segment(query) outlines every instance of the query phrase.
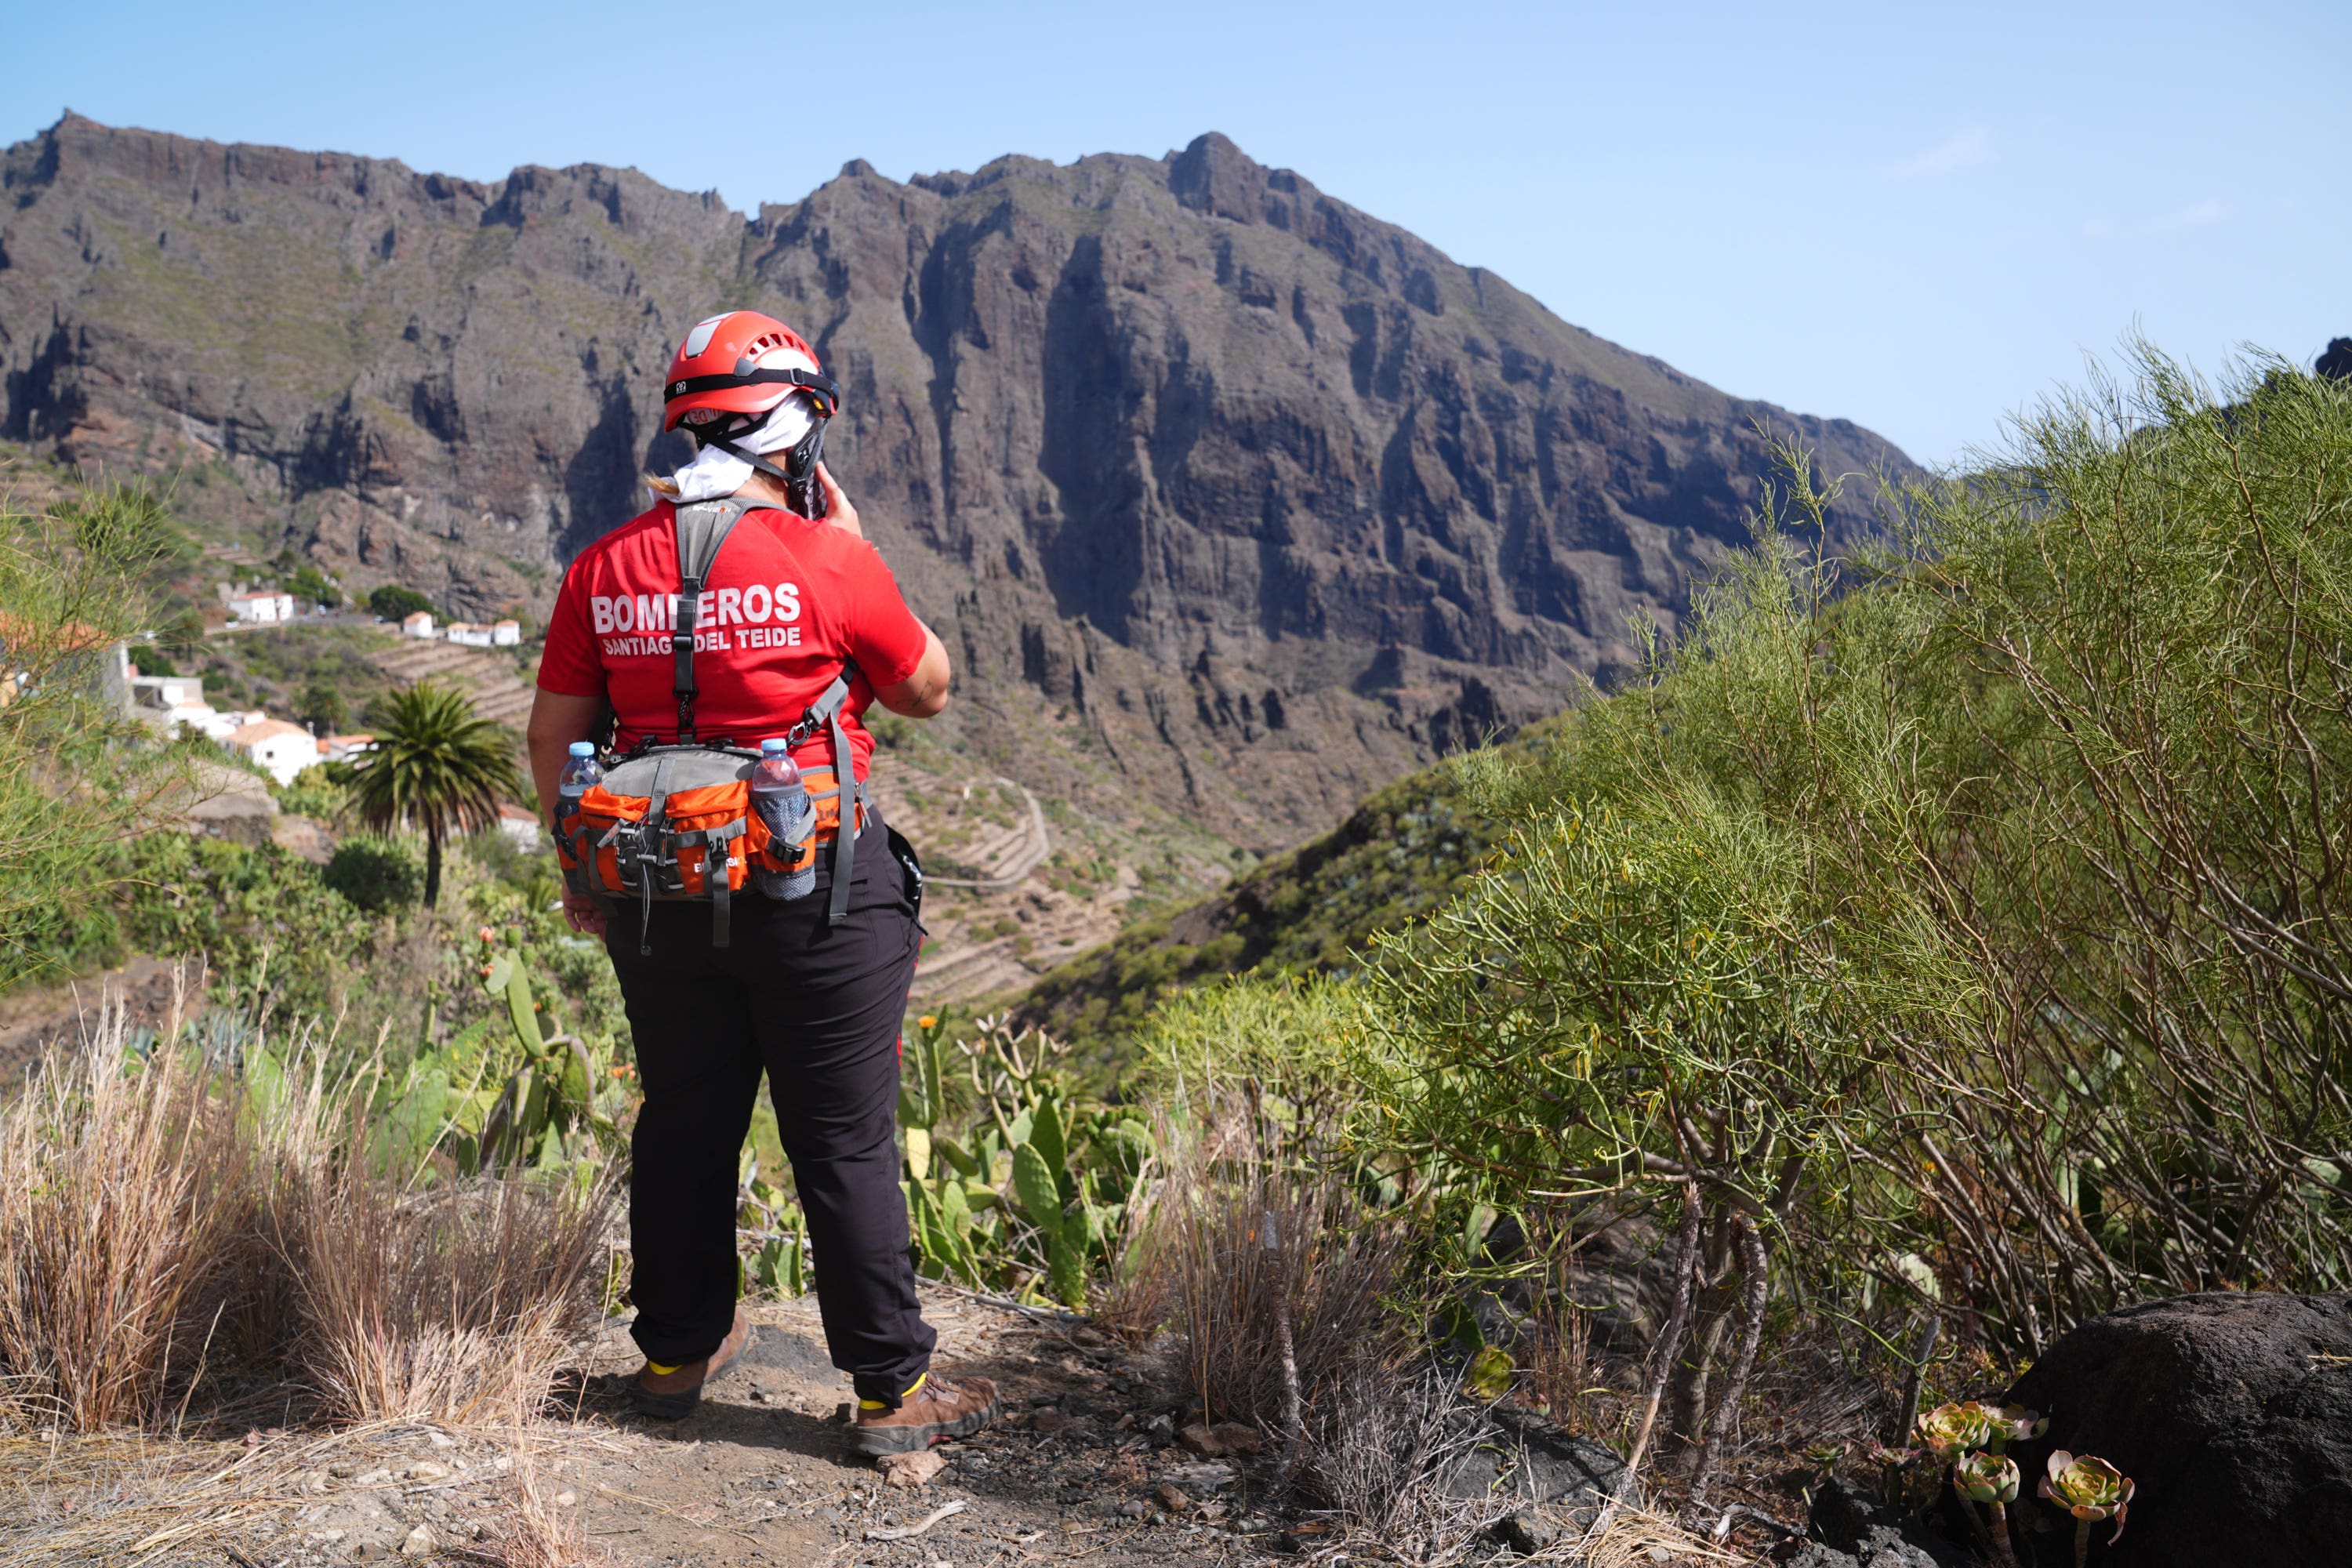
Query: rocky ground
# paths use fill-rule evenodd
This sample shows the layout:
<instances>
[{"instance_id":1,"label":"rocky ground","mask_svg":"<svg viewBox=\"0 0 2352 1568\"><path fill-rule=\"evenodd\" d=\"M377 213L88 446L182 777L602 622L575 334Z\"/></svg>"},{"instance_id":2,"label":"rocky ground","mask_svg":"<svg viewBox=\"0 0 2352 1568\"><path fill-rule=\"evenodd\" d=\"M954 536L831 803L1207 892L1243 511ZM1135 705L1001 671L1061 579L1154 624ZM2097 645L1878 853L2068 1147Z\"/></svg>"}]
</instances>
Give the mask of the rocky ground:
<instances>
[{"instance_id":1,"label":"rocky ground","mask_svg":"<svg viewBox=\"0 0 2352 1568\"><path fill-rule=\"evenodd\" d=\"M638 1359L618 1321L588 1347L568 1408L524 1431L446 1430L419 1424L331 1432L289 1426L250 1429L242 1441L111 1438L0 1442L0 1560L26 1565L132 1562L156 1568L337 1568L343 1563L482 1563L496 1568L975 1568L1043 1563L1238 1564L1274 1560L1361 1561L1368 1542L1346 1539L1325 1517L1273 1503L1274 1454L1246 1427L1203 1426L1164 1349L1136 1350L1077 1320L926 1289L925 1314L940 1331L941 1366L997 1380L1005 1413L990 1430L888 1469L850 1449L844 1426L849 1384L825 1360L813 1299L754 1308L755 1334L689 1421L653 1423L628 1412L617 1384ZM1604 1449L1556 1438L1510 1449L1490 1439L1462 1447L1454 1511L1495 1524L1437 1562L1502 1562L1522 1555L1614 1564L1748 1561L1704 1548L1659 1521L1630 1514L1589 1557L1570 1552L1614 1460Z\"/></svg>"},{"instance_id":2,"label":"rocky ground","mask_svg":"<svg viewBox=\"0 0 2352 1568\"><path fill-rule=\"evenodd\" d=\"M925 1313L940 1332L942 1367L996 1378L1006 1413L990 1431L936 1450L935 1474L903 1487L849 1447L841 1415L850 1385L825 1360L814 1298L754 1308L755 1333L744 1353L708 1389L702 1412L681 1424L649 1422L628 1412L616 1385L638 1357L617 1321L591 1347L577 1403L569 1414L520 1433L448 1432L419 1425L336 1435L265 1428L220 1451L254 1479L236 1499L196 1490L177 1515L150 1510L134 1529L186 1536L181 1552L15 1556L0 1503L0 1558L13 1561L131 1561L301 1568L364 1562L581 1563L619 1568L719 1568L722 1565L984 1564L1041 1562L1240 1563L1302 1543L1261 1509L1268 1456L1206 1457L1177 1437L1188 1401L1168 1367L1079 1322L927 1290ZM136 1500L123 1478L23 1452L0 1458L16 1503L36 1507L58 1525L82 1524ZM513 1544L524 1529L568 1548L536 1558Z\"/></svg>"}]
</instances>

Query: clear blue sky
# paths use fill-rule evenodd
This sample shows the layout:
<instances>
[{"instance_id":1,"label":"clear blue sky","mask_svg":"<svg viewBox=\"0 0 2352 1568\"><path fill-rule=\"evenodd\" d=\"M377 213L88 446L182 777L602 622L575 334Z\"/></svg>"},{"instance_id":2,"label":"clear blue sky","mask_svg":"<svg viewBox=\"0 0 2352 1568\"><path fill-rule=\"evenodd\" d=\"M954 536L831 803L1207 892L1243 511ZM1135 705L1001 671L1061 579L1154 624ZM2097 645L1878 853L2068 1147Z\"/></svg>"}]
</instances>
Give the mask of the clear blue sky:
<instances>
[{"instance_id":1,"label":"clear blue sky","mask_svg":"<svg viewBox=\"0 0 2352 1568\"><path fill-rule=\"evenodd\" d=\"M494 180L518 163L633 164L668 184L719 191L737 207L796 199L859 156L890 175L976 166L1008 150L1065 161L1096 150L1161 154L1208 128L1530 291L1564 317L1736 393L1867 423L1929 462L1996 437L2002 417L2106 354L2137 322L2166 350L2209 368L2244 342L2308 360L2352 325L2352 4L1897 5L677 5L26 4L0 14L0 141L27 136L68 107L102 121L208 137L394 156L415 167Z\"/></svg>"}]
</instances>

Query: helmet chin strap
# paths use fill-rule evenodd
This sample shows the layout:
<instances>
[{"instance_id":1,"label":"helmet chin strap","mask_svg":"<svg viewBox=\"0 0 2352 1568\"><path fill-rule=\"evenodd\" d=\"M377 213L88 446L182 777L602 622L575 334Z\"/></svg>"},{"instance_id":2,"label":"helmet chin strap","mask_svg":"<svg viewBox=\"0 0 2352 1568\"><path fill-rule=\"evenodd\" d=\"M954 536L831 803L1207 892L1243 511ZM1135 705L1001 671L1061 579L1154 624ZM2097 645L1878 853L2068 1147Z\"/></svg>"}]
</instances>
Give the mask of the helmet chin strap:
<instances>
[{"instance_id":1,"label":"helmet chin strap","mask_svg":"<svg viewBox=\"0 0 2352 1568\"><path fill-rule=\"evenodd\" d=\"M740 446L728 437L693 432L699 445L718 447L745 462L757 470L782 482L793 510L814 521L825 517L827 509L822 487L816 481L816 468L822 455L826 417L817 417L805 437L783 452L785 462L780 467L766 456Z\"/></svg>"}]
</instances>

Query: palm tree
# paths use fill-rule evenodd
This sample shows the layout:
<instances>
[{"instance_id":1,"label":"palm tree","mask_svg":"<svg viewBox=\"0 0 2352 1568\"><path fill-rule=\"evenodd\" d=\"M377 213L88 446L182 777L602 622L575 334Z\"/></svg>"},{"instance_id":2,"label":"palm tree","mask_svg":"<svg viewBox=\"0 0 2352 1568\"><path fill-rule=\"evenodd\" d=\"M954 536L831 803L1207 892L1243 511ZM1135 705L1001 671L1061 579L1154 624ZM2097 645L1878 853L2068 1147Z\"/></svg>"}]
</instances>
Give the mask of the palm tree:
<instances>
[{"instance_id":1,"label":"palm tree","mask_svg":"<svg viewBox=\"0 0 2352 1568\"><path fill-rule=\"evenodd\" d=\"M521 793L511 734L475 714L466 693L456 688L424 680L390 697L383 721L373 728L374 744L356 760L349 784L349 808L367 828L384 833L412 823L425 833L428 848L424 902L428 910L436 905L440 880L442 840L453 827L459 833L478 832L497 823L499 799Z\"/></svg>"}]
</instances>

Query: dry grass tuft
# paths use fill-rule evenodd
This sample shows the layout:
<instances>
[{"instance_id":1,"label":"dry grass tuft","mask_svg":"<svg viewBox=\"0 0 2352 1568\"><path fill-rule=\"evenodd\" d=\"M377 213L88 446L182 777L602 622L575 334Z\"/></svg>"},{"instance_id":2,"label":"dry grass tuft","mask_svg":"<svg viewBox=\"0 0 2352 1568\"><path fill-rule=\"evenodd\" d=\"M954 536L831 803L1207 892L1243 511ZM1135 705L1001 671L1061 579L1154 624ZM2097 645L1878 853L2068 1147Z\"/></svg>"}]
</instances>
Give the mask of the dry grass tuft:
<instances>
[{"instance_id":1,"label":"dry grass tuft","mask_svg":"<svg viewBox=\"0 0 2352 1568\"><path fill-rule=\"evenodd\" d=\"M1666 1517L1630 1507L1616 1509L1592 1539L1580 1542L1571 1536L1563 1545L1560 1554L1591 1568L1651 1568L1662 1562L1685 1565L1748 1563L1756 1560L1727 1548L1713 1545Z\"/></svg>"},{"instance_id":2,"label":"dry grass tuft","mask_svg":"<svg viewBox=\"0 0 2352 1568\"><path fill-rule=\"evenodd\" d=\"M234 1133L232 1109L207 1095L205 1076L170 1057L128 1072L120 1005L102 1012L99 1030L80 1050L49 1059L0 1117L0 1409L12 1408L28 1426L59 1424L82 1432L125 1425L154 1426L165 1416L173 1371L202 1359L210 1327L192 1310L205 1297L238 1220L248 1152Z\"/></svg>"},{"instance_id":3,"label":"dry grass tuft","mask_svg":"<svg viewBox=\"0 0 2352 1568\"><path fill-rule=\"evenodd\" d=\"M595 1326L610 1188L520 1177L403 1190L358 1160L336 1153L369 1146L362 1107L315 1079L293 1094L276 1122L276 1169L257 1217L280 1268L296 1329L284 1358L331 1420L427 1422L448 1426L512 1425L538 1412L572 1347Z\"/></svg>"},{"instance_id":4,"label":"dry grass tuft","mask_svg":"<svg viewBox=\"0 0 2352 1568\"><path fill-rule=\"evenodd\" d=\"M1391 1227L1361 1223L1352 1198L1337 1179L1291 1154L1284 1131L1247 1105L1210 1101L1202 1130L1188 1138L1163 1125L1161 1146L1176 1151L1157 1204L1158 1234L1149 1265L1166 1276L1191 1379L1203 1405L1215 1417L1252 1420L1277 1433L1310 1415L1323 1393L1368 1366L1392 1361L1400 1341L1385 1298L1403 1281L1403 1238Z\"/></svg>"},{"instance_id":5,"label":"dry grass tuft","mask_svg":"<svg viewBox=\"0 0 2352 1568\"><path fill-rule=\"evenodd\" d=\"M120 1009L110 1010L79 1053L52 1060L22 1096L0 1108L0 1422L81 1433L176 1423L202 1391L217 1405L242 1384L271 1387L314 1416L336 1422L425 1421L471 1426L521 1425L537 1414L569 1349L596 1321L609 1190L529 1177L411 1187L371 1164L367 1100L373 1072L327 1082L312 1059L247 1080L167 1041L142 1057L131 1050Z\"/></svg>"},{"instance_id":6,"label":"dry grass tuft","mask_svg":"<svg viewBox=\"0 0 2352 1568\"><path fill-rule=\"evenodd\" d=\"M547 1493L536 1466L527 1456L519 1458L509 1491L510 1506L488 1539L455 1548L452 1553L457 1560L482 1563L488 1568L607 1568L611 1558L585 1540L576 1512L557 1505Z\"/></svg>"},{"instance_id":7,"label":"dry grass tuft","mask_svg":"<svg viewBox=\"0 0 2352 1568\"><path fill-rule=\"evenodd\" d=\"M1424 1358L1411 1365L1367 1362L1351 1369L1321 1392L1309 1436L1303 1481L1311 1497L1342 1525L1349 1540L1391 1542L1414 1561L1441 1561L1452 1556L1510 1505L1447 1497L1442 1479L1486 1434L1454 1380Z\"/></svg>"}]
</instances>

